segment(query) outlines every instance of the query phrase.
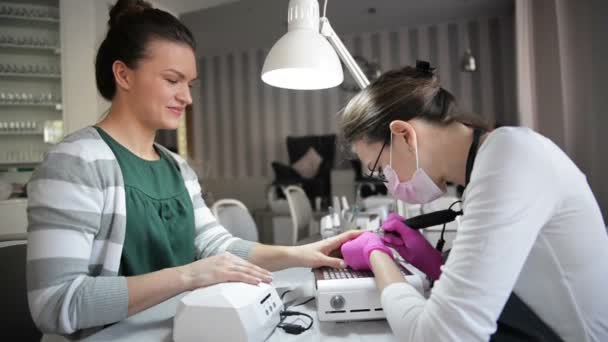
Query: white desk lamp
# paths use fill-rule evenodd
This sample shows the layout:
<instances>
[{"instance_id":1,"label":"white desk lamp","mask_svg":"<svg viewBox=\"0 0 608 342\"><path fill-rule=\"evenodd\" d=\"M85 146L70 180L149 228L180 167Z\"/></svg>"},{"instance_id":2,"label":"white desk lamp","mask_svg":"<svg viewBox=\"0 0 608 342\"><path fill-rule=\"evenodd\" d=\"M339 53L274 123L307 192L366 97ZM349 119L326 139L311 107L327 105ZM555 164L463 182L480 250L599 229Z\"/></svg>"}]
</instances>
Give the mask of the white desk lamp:
<instances>
[{"instance_id":1,"label":"white desk lamp","mask_svg":"<svg viewBox=\"0 0 608 342\"><path fill-rule=\"evenodd\" d=\"M264 82L275 87L300 90L307 89L324 89L337 86L343 82L343 72L338 56L347 67L358 86L362 89L368 85L369 81L331 26L326 16L327 0L325 0L323 17L319 17L319 5L317 0L290 0L288 12L288 32L275 43L265 60L261 77Z\"/></svg>"}]
</instances>

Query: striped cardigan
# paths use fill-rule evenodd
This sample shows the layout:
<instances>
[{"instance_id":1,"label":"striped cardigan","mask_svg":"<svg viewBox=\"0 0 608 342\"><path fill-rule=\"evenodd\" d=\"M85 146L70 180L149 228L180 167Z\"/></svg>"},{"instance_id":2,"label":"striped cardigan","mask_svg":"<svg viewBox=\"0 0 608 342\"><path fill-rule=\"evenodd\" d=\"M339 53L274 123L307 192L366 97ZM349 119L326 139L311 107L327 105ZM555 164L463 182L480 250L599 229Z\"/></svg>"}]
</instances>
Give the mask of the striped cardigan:
<instances>
[{"instance_id":1,"label":"striped cardigan","mask_svg":"<svg viewBox=\"0 0 608 342\"><path fill-rule=\"evenodd\" d=\"M117 275L119 268L126 228L126 207L124 183L120 167L112 151L93 127L87 127L68 136L46 154L44 161L36 170L27 186L28 196L28 222L27 279L28 301L33 320L43 332L66 335L72 340L90 335L105 325L119 321L127 317L128 307L128 291L126 278ZM202 199L200 187L195 173L181 157L159 146L173 157L180 170L193 203L195 220L195 243L197 258L204 258L226 251L247 259L254 243L234 238L218 223Z\"/></svg>"}]
</instances>

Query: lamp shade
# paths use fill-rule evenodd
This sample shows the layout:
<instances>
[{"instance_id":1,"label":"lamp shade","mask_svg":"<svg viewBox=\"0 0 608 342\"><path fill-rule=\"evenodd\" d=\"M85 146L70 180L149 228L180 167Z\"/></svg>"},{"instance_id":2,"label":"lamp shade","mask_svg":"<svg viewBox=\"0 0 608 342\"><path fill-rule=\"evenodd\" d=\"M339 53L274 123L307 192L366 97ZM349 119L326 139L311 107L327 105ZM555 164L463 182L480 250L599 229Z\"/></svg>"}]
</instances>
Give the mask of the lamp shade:
<instances>
[{"instance_id":1,"label":"lamp shade","mask_svg":"<svg viewBox=\"0 0 608 342\"><path fill-rule=\"evenodd\" d=\"M291 0L289 4L288 17L288 32L275 43L265 60L262 72L262 80L266 83L273 86L290 89L323 89L338 86L343 80L343 72L339 57L325 37L319 33L319 8L317 0Z\"/></svg>"}]
</instances>

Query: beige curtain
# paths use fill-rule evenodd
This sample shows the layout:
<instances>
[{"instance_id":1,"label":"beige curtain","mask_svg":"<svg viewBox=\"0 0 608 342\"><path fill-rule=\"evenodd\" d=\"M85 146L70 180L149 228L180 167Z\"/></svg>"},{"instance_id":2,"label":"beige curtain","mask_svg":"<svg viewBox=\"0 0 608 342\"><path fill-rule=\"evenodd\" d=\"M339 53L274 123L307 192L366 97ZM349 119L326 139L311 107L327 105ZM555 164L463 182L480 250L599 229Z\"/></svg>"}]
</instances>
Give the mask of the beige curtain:
<instances>
[{"instance_id":1,"label":"beige curtain","mask_svg":"<svg viewBox=\"0 0 608 342\"><path fill-rule=\"evenodd\" d=\"M602 148L608 140L605 131L608 127L608 121L605 116L608 95L602 86L608 76L606 65L608 60L608 2L599 0L516 0L516 36L518 112L521 124L532 128L556 142L575 162L587 176L595 195L599 202L606 220L608 212L608 160Z\"/></svg>"}]
</instances>

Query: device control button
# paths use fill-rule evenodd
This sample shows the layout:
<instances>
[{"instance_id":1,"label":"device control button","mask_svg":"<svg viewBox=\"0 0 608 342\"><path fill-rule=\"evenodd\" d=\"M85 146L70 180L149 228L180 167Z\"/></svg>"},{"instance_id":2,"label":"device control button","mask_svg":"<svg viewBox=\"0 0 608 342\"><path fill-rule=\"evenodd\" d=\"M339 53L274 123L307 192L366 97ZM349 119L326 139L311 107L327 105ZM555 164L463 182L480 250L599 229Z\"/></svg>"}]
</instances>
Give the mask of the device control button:
<instances>
[{"instance_id":1,"label":"device control button","mask_svg":"<svg viewBox=\"0 0 608 342\"><path fill-rule=\"evenodd\" d=\"M345 303L345 298L340 295L335 295L330 299L330 303L331 307L337 310L341 309L344 307Z\"/></svg>"}]
</instances>

